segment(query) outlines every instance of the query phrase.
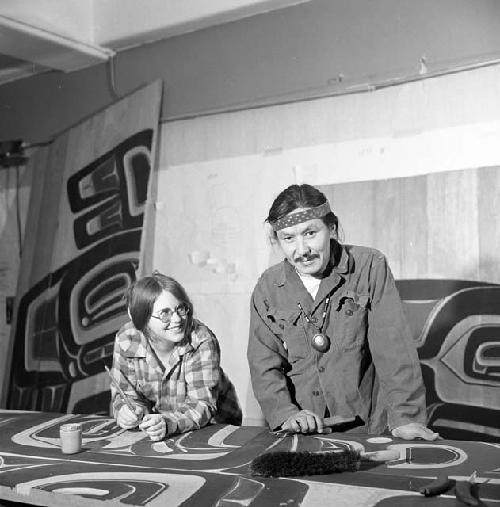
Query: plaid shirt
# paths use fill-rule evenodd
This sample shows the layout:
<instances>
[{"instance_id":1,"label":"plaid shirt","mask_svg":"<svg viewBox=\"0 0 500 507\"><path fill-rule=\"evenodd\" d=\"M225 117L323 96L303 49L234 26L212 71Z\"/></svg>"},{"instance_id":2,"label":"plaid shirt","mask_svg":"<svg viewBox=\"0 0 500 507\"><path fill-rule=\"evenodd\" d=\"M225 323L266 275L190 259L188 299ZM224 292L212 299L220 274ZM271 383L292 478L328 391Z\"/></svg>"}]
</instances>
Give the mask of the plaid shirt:
<instances>
[{"instance_id":1,"label":"plaid shirt","mask_svg":"<svg viewBox=\"0 0 500 507\"><path fill-rule=\"evenodd\" d=\"M189 342L175 347L165 368L160 362L146 337L129 322L123 326L116 335L111 373L122 389L134 404L144 407L147 412L157 412L165 417L168 428L168 434L181 433L200 428L212 422L241 425L242 416L234 387L220 366L220 349L218 341L210 329L195 319ZM111 390L114 416L125 403L112 383Z\"/></svg>"}]
</instances>

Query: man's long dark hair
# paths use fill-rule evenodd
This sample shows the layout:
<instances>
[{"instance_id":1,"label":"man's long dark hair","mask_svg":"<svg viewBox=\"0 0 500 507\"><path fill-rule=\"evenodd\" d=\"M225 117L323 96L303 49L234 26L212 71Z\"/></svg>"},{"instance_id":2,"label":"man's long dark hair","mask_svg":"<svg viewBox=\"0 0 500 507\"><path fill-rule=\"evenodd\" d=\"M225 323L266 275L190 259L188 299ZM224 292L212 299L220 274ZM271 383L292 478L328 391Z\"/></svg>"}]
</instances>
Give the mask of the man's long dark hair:
<instances>
[{"instance_id":1,"label":"man's long dark hair","mask_svg":"<svg viewBox=\"0 0 500 507\"><path fill-rule=\"evenodd\" d=\"M327 202L326 196L319 190L311 185L305 184L297 185L296 184L288 187L281 192L274 200L265 221L271 224L277 220L285 216L299 208L311 208L319 206ZM322 219L328 227L337 232L338 230L338 218L332 211L322 218Z\"/></svg>"}]
</instances>

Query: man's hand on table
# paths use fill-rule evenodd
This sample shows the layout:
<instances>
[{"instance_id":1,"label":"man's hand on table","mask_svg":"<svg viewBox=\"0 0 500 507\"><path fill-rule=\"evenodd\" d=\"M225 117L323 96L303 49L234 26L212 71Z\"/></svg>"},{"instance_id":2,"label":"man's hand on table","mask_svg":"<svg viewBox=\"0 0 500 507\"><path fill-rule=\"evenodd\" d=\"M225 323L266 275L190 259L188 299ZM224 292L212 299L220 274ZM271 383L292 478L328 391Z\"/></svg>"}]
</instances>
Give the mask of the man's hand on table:
<instances>
[{"instance_id":1,"label":"man's hand on table","mask_svg":"<svg viewBox=\"0 0 500 507\"><path fill-rule=\"evenodd\" d=\"M300 433L307 434L320 433L324 434L333 432L331 426L345 422L350 422L352 419L333 417L324 420L312 411L306 410L301 410L288 418L281 426L277 433ZM433 441L440 438L439 434L431 430L422 424L418 423L409 423L393 429L391 432L394 437L400 438L406 440L412 440L421 439L429 441Z\"/></svg>"},{"instance_id":2,"label":"man's hand on table","mask_svg":"<svg viewBox=\"0 0 500 507\"><path fill-rule=\"evenodd\" d=\"M301 410L288 418L281 426L280 432L291 433L301 433L305 434L318 433L330 433L331 429L324 426L323 419L313 412L308 410Z\"/></svg>"},{"instance_id":3,"label":"man's hand on table","mask_svg":"<svg viewBox=\"0 0 500 507\"><path fill-rule=\"evenodd\" d=\"M393 429L391 432L394 437L401 438L405 440L414 440L420 438L429 441L433 441L440 438L439 434L434 432L422 424L418 423L408 423L410 424L403 425Z\"/></svg>"}]
</instances>

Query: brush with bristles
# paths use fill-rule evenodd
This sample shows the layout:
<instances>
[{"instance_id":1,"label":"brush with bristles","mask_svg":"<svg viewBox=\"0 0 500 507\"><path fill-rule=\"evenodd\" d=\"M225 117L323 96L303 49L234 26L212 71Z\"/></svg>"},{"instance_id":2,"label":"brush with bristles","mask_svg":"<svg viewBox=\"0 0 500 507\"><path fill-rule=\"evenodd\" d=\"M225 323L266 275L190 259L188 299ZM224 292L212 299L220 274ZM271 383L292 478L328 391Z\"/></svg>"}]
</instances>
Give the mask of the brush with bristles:
<instances>
[{"instance_id":1,"label":"brush with bristles","mask_svg":"<svg viewBox=\"0 0 500 507\"><path fill-rule=\"evenodd\" d=\"M334 473L359 470L362 461L382 462L394 460L399 458L399 450L389 450L369 452L362 452L349 448L324 452L298 451L277 451L265 453L253 459L250 465L250 471L253 476L276 477L282 477L329 474Z\"/></svg>"}]
</instances>

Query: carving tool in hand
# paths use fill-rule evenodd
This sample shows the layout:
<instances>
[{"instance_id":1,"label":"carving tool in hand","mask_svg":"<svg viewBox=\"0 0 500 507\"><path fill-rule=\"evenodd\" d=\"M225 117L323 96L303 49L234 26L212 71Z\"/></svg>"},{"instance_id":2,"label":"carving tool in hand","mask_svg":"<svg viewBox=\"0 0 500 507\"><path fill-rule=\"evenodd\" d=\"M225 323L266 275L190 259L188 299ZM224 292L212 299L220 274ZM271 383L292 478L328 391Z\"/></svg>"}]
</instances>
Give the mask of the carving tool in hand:
<instances>
[{"instance_id":1,"label":"carving tool in hand","mask_svg":"<svg viewBox=\"0 0 500 507\"><path fill-rule=\"evenodd\" d=\"M130 400L130 399L122 389L119 384L113 376L110 370L107 365L103 365L108 373L112 383L116 389L122 400L127 406L132 413L135 414L136 412L136 407Z\"/></svg>"},{"instance_id":2,"label":"carving tool in hand","mask_svg":"<svg viewBox=\"0 0 500 507\"><path fill-rule=\"evenodd\" d=\"M353 417L348 418L339 416L333 416L324 418L323 423L324 432L320 434L324 434L331 433L336 425L352 422L356 419ZM273 431L274 434L279 435L297 434L298 433L290 429L281 428L277 430Z\"/></svg>"}]
</instances>

